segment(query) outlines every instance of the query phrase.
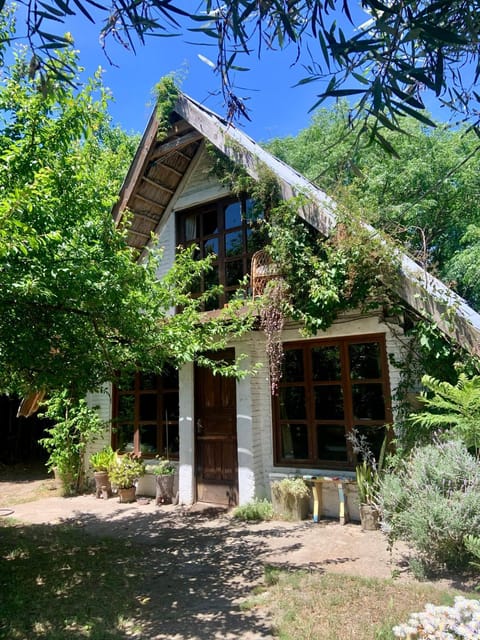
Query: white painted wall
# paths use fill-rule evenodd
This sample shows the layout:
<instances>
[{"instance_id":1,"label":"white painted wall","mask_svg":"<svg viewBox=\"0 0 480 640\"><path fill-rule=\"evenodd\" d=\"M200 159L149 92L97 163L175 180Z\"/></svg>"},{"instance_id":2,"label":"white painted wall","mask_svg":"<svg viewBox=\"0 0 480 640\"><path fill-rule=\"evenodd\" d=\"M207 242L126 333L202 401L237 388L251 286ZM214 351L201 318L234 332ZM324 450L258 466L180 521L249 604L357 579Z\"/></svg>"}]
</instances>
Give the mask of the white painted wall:
<instances>
[{"instance_id":1,"label":"white painted wall","mask_svg":"<svg viewBox=\"0 0 480 640\"><path fill-rule=\"evenodd\" d=\"M192 362L183 366L179 373L179 438L180 442L179 459L179 500L181 504L192 504L195 499L195 484L194 471L195 467L194 434L194 367Z\"/></svg>"},{"instance_id":2,"label":"white painted wall","mask_svg":"<svg viewBox=\"0 0 480 640\"><path fill-rule=\"evenodd\" d=\"M89 458L91 454L102 449L102 448L111 444L111 432L112 402L111 403L112 388L111 384L106 384L97 392L87 394L86 400L88 407L98 407L98 413L101 419L106 425L103 434L94 442L87 445L85 460L85 470L87 477L93 477L93 472L89 466Z\"/></svg>"}]
</instances>

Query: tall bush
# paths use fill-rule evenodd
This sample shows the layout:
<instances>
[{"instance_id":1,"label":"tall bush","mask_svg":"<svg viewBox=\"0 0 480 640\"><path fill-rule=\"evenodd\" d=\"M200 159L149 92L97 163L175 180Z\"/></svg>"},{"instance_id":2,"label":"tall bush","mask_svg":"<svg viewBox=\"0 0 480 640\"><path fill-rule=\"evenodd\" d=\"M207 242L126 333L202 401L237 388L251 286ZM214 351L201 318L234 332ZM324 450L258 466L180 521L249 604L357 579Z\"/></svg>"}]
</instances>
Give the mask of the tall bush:
<instances>
[{"instance_id":1,"label":"tall bush","mask_svg":"<svg viewBox=\"0 0 480 640\"><path fill-rule=\"evenodd\" d=\"M382 515L382 526L392 542L402 540L412 545L418 555L418 559L428 568L454 568L466 566L472 557L465 546L464 539L467 534L480 536L480 466L476 458L468 452L464 444L458 441L436 443L414 449L409 458L400 462L395 470L383 477L379 492L379 505Z\"/></svg>"},{"instance_id":2,"label":"tall bush","mask_svg":"<svg viewBox=\"0 0 480 640\"><path fill-rule=\"evenodd\" d=\"M57 470L61 477L66 494L78 492L83 488L84 479L85 457L87 444L96 440L101 434L105 427L95 408L89 407L84 399L72 399L65 390L52 395L44 404L44 411L40 416L53 421L53 425L45 430L48 435L40 440L40 444L48 451L49 457L46 464L49 470Z\"/></svg>"}]
</instances>

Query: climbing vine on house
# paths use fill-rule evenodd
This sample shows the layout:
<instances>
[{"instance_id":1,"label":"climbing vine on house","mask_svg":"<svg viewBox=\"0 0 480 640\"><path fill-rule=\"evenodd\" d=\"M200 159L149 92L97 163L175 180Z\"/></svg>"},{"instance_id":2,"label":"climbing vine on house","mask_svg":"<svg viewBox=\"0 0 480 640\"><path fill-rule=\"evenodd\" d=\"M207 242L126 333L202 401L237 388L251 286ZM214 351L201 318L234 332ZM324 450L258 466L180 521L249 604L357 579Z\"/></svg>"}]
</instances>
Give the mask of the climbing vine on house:
<instances>
[{"instance_id":1,"label":"climbing vine on house","mask_svg":"<svg viewBox=\"0 0 480 640\"><path fill-rule=\"evenodd\" d=\"M244 169L211 146L212 173L237 195L247 194L255 200L257 213L261 212L266 244L265 249L273 263L280 265L278 278L270 281L257 303L260 317L260 326L266 333L272 395L276 393L281 375L282 355L281 334L286 317L301 323L305 334L312 335L329 327L341 312L357 309L363 313L386 306L391 307L396 301L391 289L398 271L392 248L377 234L364 226L350 211L347 217L341 210L336 211L338 225L331 237L326 239L298 215L299 211L308 204L308 198L302 195L281 202L279 185L273 173L262 165L257 166L258 180L251 179ZM231 142L232 147L235 152L235 142Z\"/></svg>"}]
</instances>

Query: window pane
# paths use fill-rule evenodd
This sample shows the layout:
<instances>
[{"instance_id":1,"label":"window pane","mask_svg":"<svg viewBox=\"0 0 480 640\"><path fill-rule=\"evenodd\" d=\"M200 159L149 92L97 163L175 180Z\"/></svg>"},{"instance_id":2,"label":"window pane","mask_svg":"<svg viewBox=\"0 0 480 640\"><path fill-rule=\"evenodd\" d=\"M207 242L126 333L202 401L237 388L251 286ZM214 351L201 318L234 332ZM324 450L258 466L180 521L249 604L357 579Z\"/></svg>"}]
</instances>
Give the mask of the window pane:
<instances>
[{"instance_id":1,"label":"window pane","mask_svg":"<svg viewBox=\"0 0 480 640\"><path fill-rule=\"evenodd\" d=\"M157 388L157 375L150 373L140 373L140 389L145 390L152 390Z\"/></svg>"},{"instance_id":2,"label":"window pane","mask_svg":"<svg viewBox=\"0 0 480 640\"><path fill-rule=\"evenodd\" d=\"M281 430L282 438L281 447L282 445L282 458L287 459L308 459L308 430L306 424L282 424Z\"/></svg>"},{"instance_id":3,"label":"window pane","mask_svg":"<svg viewBox=\"0 0 480 640\"><path fill-rule=\"evenodd\" d=\"M386 430L384 426L362 426L356 425L355 428L357 431L359 436L364 436L366 440L366 444L378 463L380 454L384 439L386 434ZM357 453L358 462L363 461L363 456L359 453Z\"/></svg>"},{"instance_id":4,"label":"window pane","mask_svg":"<svg viewBox=\"0 0 480 640\"><path fill-rule=\"evenodd\" d=\"M241 207L240 202L236 202L226 207L225 212L225 229L229 229L235 227L240 226L242 222L241 213Z\"/></svg>"},{"instance_id":5,"label":"window pane","mask_svg":"<svg viewBox=\"0 0 480 640\"><path fill-rule=\"evenodd\" d=\"M178 457L179 451L179 431L178 424L174 423L168 425L168 430L165 430L164 443L164 455L168 457Z\"/></svg>"},{"instance_id":6,"label":"window pane","mask_svg":"<svg viewBox=\"0 0 480 640\"><path fill-rule=\"evenodd\" d=\"M304 380L303 359L303 350L299 349L286 349L284 353L282 377L282 382L300 382Z\"/></svg>"},{"instance_id":7,"label":"window pane","mask_svg":"<svg viewBox=\"0 0 480 640\"><path fill-rule=\"evenodd\" d=\"M250 222L259 220L264 219L264 213L258 202L256 208L255 205L256 203L251 199L247 199L245 202L245 219Z\"/></svg>"},{"instance_id":8,"label":"window pane","mask_svg":"<svg viewBox=\"0 0 480 640\"><path fill-rule=\"evenodd\" d=\"M212 235L218 233L218 223L217 218L218 218L216 209L213 211L205 212L202 217L203 221L203 236Z\"/></svg>"},{"instance_id":9,"label":"window pane","mask_svg":"<svg viewBox=\"0 0 480 640\"><path fill-rule=\"evenodd\" d=\"M385 420L385 405L383 395L383 389L381 384L357 384L352 386L353 415L356 419L381 420Z\"/></svg>"},{"instance_id":10,"label":"window pane","mask_svg":"<svg viewBox=\"0 0 480 640\"><path fill-rule=\"evenodd\" d=\"M345 430L343 425L317 425L317 457L322 460L343 461L341 462L347 461L347 446L345 434Z\"/></svg>"},{"instance_id":11,"label":"window pane","mask_svg":"<svg viewBox=\"0 0 480 640\"><path fill-rule=\"evenodd\" d=\"M318 386L314 388L315 400L315 418L325 420L340 420L344 418L343 391L341 385L330 385L326 386Z\"/></svg>"},{"instance_id":12,"label":"window pane","mask_svg":"<svg viewBox=\"0 0 480 640\"><path fill-rule=\"evenodd\" d=\"M247 228L247 250L249 254L252 254L258 250L262 249L266 245L263 235L260 230L252 228Z\"/></svg>"},{"instance_id":13,"label":"window pane","mask_svg":"<svg viewBox=\"0 0 480 640\"><path fill-rule=\"evenodd\" d=\"M282 419L299 420L306 418L305 391L303 387L284 387L279 390L280 410L280 415Z\"/></svg>"},{"instance_id":14,"label":"window pane","mask_svg":"<svg viewBox=\"0 0 480 640\"><path fill-rule=\"evenodd\" d=\"M179 384L178 379L178 370L173 367L169 365L166 365L163 370L162 375L162 381L164 389L178 389Z\"/></svg>"},{"instance_id":15,"label":"window pane","mask_svg":"<svg viewBox=\"0 0 480 640\"><path fill-rule=\"evenodd\" d=\"M243 234L241 230L239 231L232 232L225 234L225 257L231 257L239 255L242 255L244 251L243 246Z\"/></svg>"},{"instance_id":16,"label":"window pane","mask_svg":"<svg viewBox=\"0 0 480 640\"><path fill-rule=\"evenodd\" d=\"M184 218L183 235L186 241L189 241L197 238L199 234L198 231L198 221L197 217L194 213L193 215L189 215Z\"/></svg>"},{"instance_id":17,"label":"window pane","mask_svg":"<svg viewBox=\"0 0 480 640\"><path fill-rule=\"evenodd\" d=\"M203 252L204 257L205 257L211 254L218 255L219 251L219 243L218 238L213 238L204 242L204 254Z\"/></svg>"},{"instance_id":18,"label":"window pane","mask_svg":"<svg viewBox=\"0 0 480 640\"><path fill-rule=\"evenodd\" d=\"M233 286L237 285L244 275L243 270L243 261L241 260L239 261L229 262L225 264L226 280L226 286Z\"/></svg>"},{"instance_id":19,"label":"window pane","mask_svg":"<svg viewBox=\"0 0 480 640\"><path fill-rule=\"evenodd\" d=\"M350 374L352 379L360 379L365 378L369 379L382 377L381 376L380 347L378 343L364 343L360 344L353 344L349 345L350 366Z\"/></svg>"},{"instance_id":20,"label":"window pane","mask_svg":"<svg viewBox=\"0 0 480 640\"><path fill-rule=\"evenodd\" d=\"M312 349L312 370L313 380L318 381L339 380L341 377L341 370L340 351L337 346L330 346L328 347L316 347Z\"/></svg>"},{"instance_id":21,"label":"window pane","mask_svg":"<svg viewBox=\"0 0 480 640\"><path fill-rule=\"evenodd\" d=\"M152 394L144 394L140 395L139 400L139 420L144 421L157 420L157 393Z\"/></svg>"},{"instance_id":22,"label":"window pane","mask_svg":"<svg viewBox=\"0 0 480 640\"><path fill-rule=\"evenodd\" d=\"M117 417L119 421L133 421L134 417L134 407L135 399L134 395L120 395L118 402L118 415Z\"/></svg>"},{"instance_id":23,"label":"window pane","mask_svg":"<svg viewBox=\"0 0 480 640\"><path fill-rule=\"evenodd\" d=\"M140 452L143 454L152 454L157 452L157 425L144 425L139 428L140 436Z\"/></svg>"},{"instance_id":24,"label":"window pane","mask_svg":"<svg viewBox=\"0 0 480 640\"><path fill-rule=\"evenodd\" d=\"M134 427L132 423L127 425L120 425L116 428L117 436L117 446L120 452L134 452Z\"/></svg>"},{"instance_id":25,"label":"window pane","mask_svg":"<svg viewBox=\"0 0 480 640\"><path fill-rule=\"evenodd\" d=\"M204 274L205 290L215 285L219 285L219 273L218 266L214 266Z\"/></svg>"},{"instance_id":26,"label":"window pane","mask_svg":"<svg viewBox=\"0 0 480 640\"><path fill-rule=\"evenodd\" d=\"M178 420L179 414L179 400L178 393L168 393L164 395L164 405L163 409L164 415L160 417L163 420Z\"/></svg>"}]
</instances>

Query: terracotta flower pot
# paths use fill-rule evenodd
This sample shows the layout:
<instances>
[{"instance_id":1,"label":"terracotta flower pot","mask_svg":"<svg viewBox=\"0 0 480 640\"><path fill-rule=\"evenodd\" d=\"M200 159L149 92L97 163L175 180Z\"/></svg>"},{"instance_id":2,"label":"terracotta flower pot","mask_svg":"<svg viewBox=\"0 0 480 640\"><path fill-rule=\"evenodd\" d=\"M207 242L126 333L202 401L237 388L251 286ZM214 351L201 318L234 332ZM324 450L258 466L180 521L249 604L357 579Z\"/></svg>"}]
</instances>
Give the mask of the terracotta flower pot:
<instances>
[{"instance_id":1,"label":"terracotta flower pot","mask_svg":"<svg viewBox=\"0 0 480 640\"><path fill-rule=\"evenodd\" d=\"M118 488L119 502L122 503L131 503L136 501L136 490L135 486L127 488Z\"/></svg>"},{"instance_id":2,"label":"terracotta flower pot","mask_svg":"<svg viewBox=\"0 0 480 640\"><path fill-rule=\"evenodd\" d=\"M112 489L111 485L107 471L94 471L95 486L95 490L96 498L110 498L112 495Z\"/></svg>"}]
</instances>

